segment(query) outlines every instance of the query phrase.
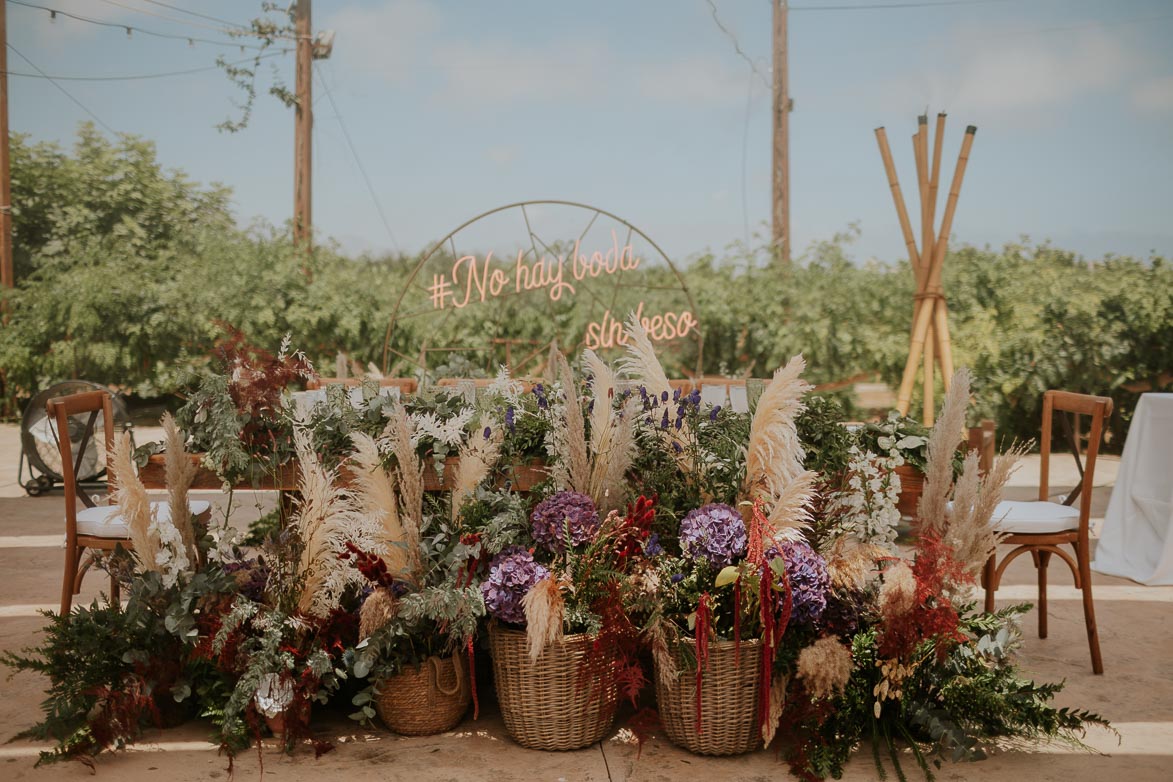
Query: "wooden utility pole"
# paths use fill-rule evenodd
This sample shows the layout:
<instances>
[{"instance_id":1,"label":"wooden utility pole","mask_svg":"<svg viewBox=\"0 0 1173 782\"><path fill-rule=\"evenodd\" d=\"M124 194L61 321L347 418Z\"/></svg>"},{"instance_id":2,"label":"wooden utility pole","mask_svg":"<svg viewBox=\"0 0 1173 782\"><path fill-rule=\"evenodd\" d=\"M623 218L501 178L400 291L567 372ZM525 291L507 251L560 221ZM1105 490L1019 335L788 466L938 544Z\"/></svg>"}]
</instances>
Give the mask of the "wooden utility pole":
<instances>
[{"instance_id":1,"label":"wooden utility pole","mask_svg":"<svg viewBox=\"0 0 1173 782\"><path fill-rule=\"evenodd\" d=\"M773 16L773 164L772 233L774 248L780 263L787 267L791 260L791 242L790 225L788 116L791 109L791 102L789 97L787 63L787 20L788 0L775 0Z\"/></svg>"},{"instance_id":2,"label":"wooden utility pole","mask_svg":"<svg viewBox=\"0 0 1173 782\"><path fill-rule=\"evenodd\" d=\"M312 241L312 69L313 47L310 0L297 0L295 29L297 41L296 60L295 174L294 193L294 218L293 233L295 244L308 250Z\"/></svg>"},{"instance_id":3,"label":"wooden utility pole","mask_svg":"<svg viewBox=\"0 0 1173 782\"><path fill-rule=\"evenodd\" d=\"M6 16L6 3L0 3L0 285L7 288L15 287L12 239L11 232L10 146L9 139Z\"/></svg>"}]
</instances>

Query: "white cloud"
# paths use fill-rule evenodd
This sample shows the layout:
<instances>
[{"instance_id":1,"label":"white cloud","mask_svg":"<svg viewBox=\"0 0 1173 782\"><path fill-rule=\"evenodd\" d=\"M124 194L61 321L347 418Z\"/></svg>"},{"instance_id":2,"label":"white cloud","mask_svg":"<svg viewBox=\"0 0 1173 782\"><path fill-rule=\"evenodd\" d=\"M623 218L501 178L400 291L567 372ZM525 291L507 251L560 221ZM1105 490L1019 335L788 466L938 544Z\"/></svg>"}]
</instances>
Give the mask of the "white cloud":
<instances>
[{"instance_id":1,"label":"white cloud","mask_svg":"<svg viewBox=\"0 0 1173 782\"><path fill-rule=\"evenodd\" d=\"M1090 30L1074 35L1011 38L995 45L974 46L974 51L955 78L959 85L956 102L971 110L995 112L1048 107L1066 104L1078 97L1119 87L1142 64L1139 56L1124 40L1105 31Z\"/></svg>"},{"instance_id":2,"label":"white cloud","mask_svg":"<svg viewBox=\"0 0 1173 782\"><path fill-rule=\"evenodd\" d=\"M1152 79L1142 82L1135 87L1132 93L1133 104L1138 108L1146 111L1161 112L1173 111L1173 75L1169 75Z\"/></svg>"},{"instance_id":3,"label":"white cloud","mask_svg":"<svg viewBox=\"0 0 1173 782\"><path fill-rule=\"evenodd\" d=\"M335 49L335 56L355 64L357 68L392 82L406 81L427 64L426 55L421 44L441 26L441 16L432 5L421 0L389 0L381 5L369 7L352 6L341 10L329 17L323 27L336 30L338 43Z\"/></svg>"},{"instance_id":4,"label":"white cloud","mask_svg":"<svg viewBox=\"0 0 1173 782\"><path fill-rule=\"evenodd\" d=\"M631 95L651 101L721 103L742 100L747 86L743 70L712 56L688 56L665 62L637 60L603 42L572 35L556 40L523 37L483 39L454 34L452 25L444 25L448 7L423 0L388 0L371 7L349 6L328 17L325 26L338 31L336 58L391 82L419 82L422 72L437 78L436 100L457 105L507 104L528 101L592 99L605 94Z\"/></svg>"},{"instance_id":5,"label":"white cloud","mask_svg":"<svg viewBox=\"0 0 1173 782\"><path fill-rule=\"evenodd\" d=\"M939 44L922 49L920 57L909 57L828 94L813 97L828 106L850 100L855 107L867 107L886 114L896 106L903 110L942 109L961 116L1002 121L1012 117L1017 124L1034 125L1050 123L1057 109L1112 94L1127 96L1133 91L1134 83L1154 67L1152 53L1134 37L1134 31L1090 29L1053 34L1017 35L984 27L968 27L941 38ZM1159 104L1157 95L1145 96Z\"/></svg>"},{"instance_id":6,"label":"white cloud","mask_svg":"<svg viewBox=\"0 0 1173 782\"><path fill-rule=\"evenodd\" d=\"M444 75L444 99L460 102L495 103L527 99L582 98L600 94L606 90L609 80L609 64L614 56L604 47L588 41L571 41L555 44L546 43L539 47L531 44L497 41L447 43L435 50L434 64Z\"/></svg>"}]
</instances>

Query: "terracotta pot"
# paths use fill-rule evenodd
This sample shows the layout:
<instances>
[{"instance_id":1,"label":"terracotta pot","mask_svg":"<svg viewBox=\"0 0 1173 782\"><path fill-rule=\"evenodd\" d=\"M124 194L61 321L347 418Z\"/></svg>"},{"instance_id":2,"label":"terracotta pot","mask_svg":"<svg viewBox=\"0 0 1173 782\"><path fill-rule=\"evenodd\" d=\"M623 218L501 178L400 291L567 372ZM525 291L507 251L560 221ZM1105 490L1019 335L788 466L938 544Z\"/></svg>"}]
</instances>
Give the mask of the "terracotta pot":
<instances>
[{"instance_id":1,"label":"terracotta pot","mask_svg":"<svg viewBox=\"0 0 1173 782\"><path fill-rule=\"evenodd\" d=\"M925 476L922 471L909 465L903 465L894 470L901 480L901 487L897 507L902 515L915 518L918 504L924 488Z\"/></svg>"}]
</instances>

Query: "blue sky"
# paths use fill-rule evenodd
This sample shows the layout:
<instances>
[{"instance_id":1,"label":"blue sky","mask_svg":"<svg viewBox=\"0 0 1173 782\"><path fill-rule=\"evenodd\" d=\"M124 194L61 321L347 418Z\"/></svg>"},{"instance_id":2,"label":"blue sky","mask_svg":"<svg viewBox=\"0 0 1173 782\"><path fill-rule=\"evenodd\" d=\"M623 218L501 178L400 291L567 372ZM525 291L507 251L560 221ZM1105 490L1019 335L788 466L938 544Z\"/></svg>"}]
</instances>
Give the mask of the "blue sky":
<instances>
[{"instance_id":1,"label":"blue sky","mask_svg":"<svg viewBox=\"0 0 1173 782\"><path fill-rule=\"evenodd\" d=\"M592 2L429 0L318 0L313 27L337 32L333 56L320 64L315 89L314 218L317 230L351 252L397 250L415 253L476 213L518 200L550 198L584 202L616 213L638 226L678 260L768 231L770 188L770 1L757 0L596 0ZM890 5L894 0L796 0L790 19L792 229L795 252L858 223L857 260L902 258L903 245L873 134L875 126L887 126L905 193L912 200L914 175L909 137L922 110L949 112L943 170L951 173L965 124L979 127L954 227L954 241L999 245L1027 234L1095 258L1108 253L1173 257L1173 3L1168 0L1008 0L910 8L826 10L827 5ZM266 94L270 68L265 65L252 124L237 135L215 130L240 97L220 71L137 81L63 81L59 83L112 128L154 140L164 165L232 187L239 219L285 222L292 210L293 113ZM46 73L61 76L128 76L212 65L217 54L242 59L239 50L156 38L79 22L9 2L8 42ZM44 79L10 78L11 130L68 144L86 114ZM140 0L27 0L35 4L170 34L225 39L215 23ZM171 5L242 23L259 12L260 0L167 0ZM348 147L344 124L391 226L387 232ZM271 60L289 85L293 79L292 54ZM10 48L10 72L33 70ZM514 245L517 237L503 234L485 241ZM715 24L712 7L732 37Z\"/></svg>"}]
</instances>

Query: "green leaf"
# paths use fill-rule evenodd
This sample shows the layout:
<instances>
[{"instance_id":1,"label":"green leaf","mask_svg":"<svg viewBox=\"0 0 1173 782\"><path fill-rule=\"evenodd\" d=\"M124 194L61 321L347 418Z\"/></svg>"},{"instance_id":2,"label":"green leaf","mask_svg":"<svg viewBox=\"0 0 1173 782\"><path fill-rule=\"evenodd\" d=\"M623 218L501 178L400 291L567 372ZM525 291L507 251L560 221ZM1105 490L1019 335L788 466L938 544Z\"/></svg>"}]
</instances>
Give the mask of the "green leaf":
<instances>
[{"instance_id":1,"label":"green leaf","mask_svg":"<svg viewBox=\"0 0 1173 782\"><path fill-rule=\"evenodd\" d=\"M717 575L714 582L714 587L721 587L736 582L741 574L738 566L730 565L723 568Z\"/></svg>"}]
</instances>

